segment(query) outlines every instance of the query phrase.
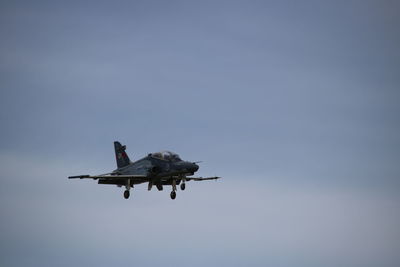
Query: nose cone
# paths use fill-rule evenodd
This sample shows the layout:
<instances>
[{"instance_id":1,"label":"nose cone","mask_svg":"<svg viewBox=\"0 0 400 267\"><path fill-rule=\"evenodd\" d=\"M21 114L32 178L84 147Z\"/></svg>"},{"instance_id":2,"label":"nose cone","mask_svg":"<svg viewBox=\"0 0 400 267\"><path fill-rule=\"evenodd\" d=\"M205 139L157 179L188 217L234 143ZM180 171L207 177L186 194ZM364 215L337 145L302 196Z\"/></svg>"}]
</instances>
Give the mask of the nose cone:
<instances>
[{"instance_id":1,"label":"nose cone","mask_svg":"<svg viewBox=\"0 0 400 267\"><path fill-rule=\"evenodd\" d=\"M199 169L199 166L198 165L194 163L190 163L189 171L194 173L195 172Z\"/></svg>"},{"instance_id":2,"label":"nose cone","mask_svg":"<svg viewBox=\"0 0 400 267\"><path fill-rule=\"evenodd\" d=\"M196 172L199 168L199 167L195 162L194 164L194 172Z\"/></svg>"}]
</instances>

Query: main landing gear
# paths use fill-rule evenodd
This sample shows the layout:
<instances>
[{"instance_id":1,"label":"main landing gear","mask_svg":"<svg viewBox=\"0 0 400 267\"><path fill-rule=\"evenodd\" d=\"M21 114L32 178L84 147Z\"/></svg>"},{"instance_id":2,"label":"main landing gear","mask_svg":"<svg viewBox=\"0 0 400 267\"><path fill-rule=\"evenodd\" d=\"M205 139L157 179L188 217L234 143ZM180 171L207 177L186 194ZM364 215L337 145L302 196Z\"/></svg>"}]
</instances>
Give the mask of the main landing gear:
<instances>
[{"instance_id":1,"label":"main landing gear","mask_svg":"<svg viewBox=\"0 0 400 267\"><path fill-rule=\"evenodd\" d=\"M175 199L176 197L176 181L174 178L172 181L172 192L170 194L171 199Z\"/></svg>"},{"instance_id":2,"label":"main landing gear","mask_svg":"<svg viewBox=\"0 0 400 267\"><path fill-rule=\"evenodd\" d=\"M172 180L172 192L170 194L171 199L175 199L176 197L176 190L177 192L176 185L176 180ZM185 184L185 180L182 180L182 183L180 184L180 188L182 191L185 190L186 186Z\"/></svg>"},{"instance_id":3,"label":"main landing gear","mask_svg":"<svg viewBox=\"0 0 400 267\"><path fill-rule=\"evenodd\" d=\"M123 195L125 199L129 199L130 195L130 190L133 186L131 183L130 179L128 179L125 186L126 188L126 189L123 194ZM174 178L172 181L172 190L170 194L171 199L175 199L176 197L177 186L176 181ZM184 181L184 179L180 185L180 188L182 191L185 190L186 186ZM160 183L159 183L155 185L157 186L157 187L161 192L162 188L162 184ZM148 190L151 190L153 183L149 181Z\"/></svg>"},{"instance_id":4,"label":"main landing gear","mask_svg":"<svg viewBox=\"0 0 400 267\"><path fill-rule=\"evenodd\" d=\"M127 199L130 197L130 191L131 187L132 187L130 183L130 179L128 179L126 185L125 184L126 190L124 192L124 198Z\"/></svg>"}]
</instances>

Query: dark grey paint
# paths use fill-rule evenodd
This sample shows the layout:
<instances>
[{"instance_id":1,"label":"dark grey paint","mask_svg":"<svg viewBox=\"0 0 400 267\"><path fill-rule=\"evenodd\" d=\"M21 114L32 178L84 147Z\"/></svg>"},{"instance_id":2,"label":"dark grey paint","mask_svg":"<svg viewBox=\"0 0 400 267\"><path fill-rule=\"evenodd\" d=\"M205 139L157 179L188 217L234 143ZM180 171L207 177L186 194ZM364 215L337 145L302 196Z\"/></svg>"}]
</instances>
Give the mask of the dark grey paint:
<instances>
[{"instance_id":1,"label":"dark grey paint","mask_svg":"<svg viewBox=\"0 0 400 267\"><path fill-rule=\"evenodd\" d=\"M152 186L155 185L159 191L163 190L163 185L172 185L171 199L175 199L176 195L176 185L181 184L181 189L185 190L185 182L191 180L200 181L217 179L221 177L210 177L206 178L198 177L189 177L199 170L199 166L195 163L181 160L178 155L167 151L163 152L151 153L145 157L134 162L131 162L126 152L126 146L121 145L117 140L114 144L116 160L118 168L112 172L107 174L91 176L87 175L70 176L69 179L78 178L82 179L87 178L98 180L98 184L109 184L126 187L124 194L124 198L129 198L129 191L135 184L148 183L148 190L151 190Z\"/></svg>"}]
</instances>

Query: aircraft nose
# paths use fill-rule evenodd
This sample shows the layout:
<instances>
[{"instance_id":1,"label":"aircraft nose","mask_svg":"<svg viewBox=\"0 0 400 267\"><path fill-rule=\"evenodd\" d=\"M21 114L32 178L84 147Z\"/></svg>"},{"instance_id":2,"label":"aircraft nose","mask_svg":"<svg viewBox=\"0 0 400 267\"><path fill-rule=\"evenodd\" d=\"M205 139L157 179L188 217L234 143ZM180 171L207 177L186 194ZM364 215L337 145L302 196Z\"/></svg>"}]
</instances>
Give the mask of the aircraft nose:
<instances>
[{"instance_id":1,"label":"aircraft nose","mask_svg":"<svg viewBox=\"0 0 400 267\"><path fill-rule=\"evenodd\" d=\"M196 172L199 168L199 166L195 163L191 163L190 170L192 172Z\"/></svg>"}]
</instances>

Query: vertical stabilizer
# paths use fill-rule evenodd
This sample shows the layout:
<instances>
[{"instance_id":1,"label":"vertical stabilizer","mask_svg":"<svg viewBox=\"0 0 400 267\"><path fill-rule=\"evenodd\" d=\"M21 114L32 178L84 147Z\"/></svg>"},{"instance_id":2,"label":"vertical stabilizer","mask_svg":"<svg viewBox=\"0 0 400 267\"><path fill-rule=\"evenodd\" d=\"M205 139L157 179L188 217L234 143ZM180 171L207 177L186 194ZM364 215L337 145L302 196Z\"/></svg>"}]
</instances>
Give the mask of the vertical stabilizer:
<instances>
[{"instance_id":1,"label":"vertical stabilizer","mask_svg":"<svg viewBox=\"0 0 400 267\"><path fill-rule=\"evenodd\" d=\"M114 144L117 167L120 168L124 167L130 164L131 162L128 156L125 151L126 150L126 146L125 145L123 146L117 141L115 141Z\"/></svg>"}]
</instances>

